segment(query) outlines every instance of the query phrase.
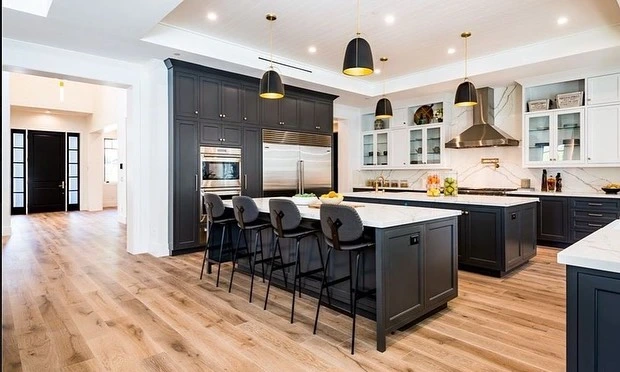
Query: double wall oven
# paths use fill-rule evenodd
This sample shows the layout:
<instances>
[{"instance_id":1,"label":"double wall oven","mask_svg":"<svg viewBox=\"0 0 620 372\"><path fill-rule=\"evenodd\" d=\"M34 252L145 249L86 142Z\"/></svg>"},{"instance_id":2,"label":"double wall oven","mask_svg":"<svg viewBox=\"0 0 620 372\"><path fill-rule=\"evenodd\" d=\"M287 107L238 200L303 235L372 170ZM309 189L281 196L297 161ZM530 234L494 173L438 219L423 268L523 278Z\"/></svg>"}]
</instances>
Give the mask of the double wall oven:
<instances>
[{"instance_id":1,"label":"double wall oven","mask_svg":"<svg viewBox=\"0 0 620 372\"><path fill-rule=\"evenodd\" d=\"M241 148L226 148L201 146L200 150L201 166L201 191L218 194L224 199L229 199L233 196L241 194Z\"/></svg>"}]
</instances>

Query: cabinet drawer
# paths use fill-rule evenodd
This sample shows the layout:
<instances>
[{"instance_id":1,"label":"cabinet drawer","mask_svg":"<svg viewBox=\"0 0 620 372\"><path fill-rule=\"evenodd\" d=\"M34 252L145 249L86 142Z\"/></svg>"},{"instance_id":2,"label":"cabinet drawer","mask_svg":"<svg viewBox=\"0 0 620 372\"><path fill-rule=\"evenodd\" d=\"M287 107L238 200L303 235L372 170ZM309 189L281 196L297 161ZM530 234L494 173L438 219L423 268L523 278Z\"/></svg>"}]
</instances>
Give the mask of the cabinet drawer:
<instances>
[{"instance_id":1,"label":"cabinet drawer","mask_svg":"<svg viewBox=\"0 0 620 372\"><path fill-rule=\"evenodd\" d=\"M593 233L594 231L587 230L589 231L583 230L573 230L572 233L572 241L575 242L580 240Z\"/></svg>"},{"instance_id":2,"label":"cabinet drawer","mask_svg":"<svg viewBox=\"0 0 620 372\"><path fill-rule=\"evenodd\" d=\"M590 231L594 231L599 229L605 226L615 219L604 219L602 218L596 221L577 219L573 220L573 228L578 229Z\"/></svg>"},{"instance_id":3,"label":"cabinet drawer","mask_svg":"<svg viewBox=\"0 0 620 372\"><path fill-rule=\"evenodd\" d=\"M620 207L620 202L616 200L607 200L602 198L600 199L572 199L573 204L572 205L573 209L584 209L590 211L594 213L602 209L611 210L615 210L617 214Z\"/></svg>"},{"instance_id":4,"label":"cabinet drawer","mask_svg":"<svg viewBox=\"0 0 620 372\"><path fill-rule=\"evenodd\" d=\"M574 210L573 215L574 219L589 220L591 221L608 220L618 219L618 212L614 212L609 210L598 211L592 210Z\"/></svg>"}]
</instances>

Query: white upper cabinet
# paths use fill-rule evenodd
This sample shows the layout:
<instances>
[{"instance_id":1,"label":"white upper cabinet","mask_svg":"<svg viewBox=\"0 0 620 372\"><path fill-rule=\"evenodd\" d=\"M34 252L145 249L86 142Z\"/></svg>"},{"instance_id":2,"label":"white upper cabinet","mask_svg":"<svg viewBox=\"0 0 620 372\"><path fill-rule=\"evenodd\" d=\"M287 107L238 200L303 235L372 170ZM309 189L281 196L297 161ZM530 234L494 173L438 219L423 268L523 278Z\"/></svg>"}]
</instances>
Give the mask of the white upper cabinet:
<instances>
[{"instance_id":1,"label":"white upper cabinet","mask_svg":"<svg viewBox=\"0 0 620 372\"><path fill-rule=\"evenodd\" d=\"M613 164L620 165L620 103L613 105L607 105L587 108L587 136L588 140L587 163L592 164Z\"/></svg>"},{"instance_id":2,"label":"white upper cabinet","mask_svg":"<svg viewBox=\"0 0 620 372\"><path fill-rule=\"evenodd\" d=\"M393 110L393 116L392 118L393 128L403 128L407 126L408 125L407 118L407 109L405 108L401 108Z\"/></svg>"},{"instance_id":3,"label":"white upper cabinet","mask_svg":"<svg viewBox=\"0 0 620 372\"><path fill-rule=\"evenodd\" d=\"M616 103L620 102L620 74L612 74L608 75L600 76L589 78L587 80L587 97L586 104L589 105Z\"/></svg>"}]
</instances>

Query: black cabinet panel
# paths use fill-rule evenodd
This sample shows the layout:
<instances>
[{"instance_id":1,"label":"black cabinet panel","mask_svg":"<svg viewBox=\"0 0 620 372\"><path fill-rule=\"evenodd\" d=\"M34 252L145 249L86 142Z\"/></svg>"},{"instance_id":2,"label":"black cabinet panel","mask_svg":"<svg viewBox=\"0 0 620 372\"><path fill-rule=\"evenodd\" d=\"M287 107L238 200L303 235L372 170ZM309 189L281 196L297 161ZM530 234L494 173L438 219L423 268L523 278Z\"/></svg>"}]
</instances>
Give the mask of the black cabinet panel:
<instances>
[{"instance_id":1,"label":"black cabinet panel","mask_svg":"<svg viewBox=\"0 0 620 372\"><path fill-rule=\"evenodd\" d=\"M240 122L241 108L241 96L239 84L221 80L216 77L201 77L200 82L200 119L219 120L229 122Z\"/></svg>"},{"instance_id":2,"label":"black cabinet panel","mask_svg":"<svg viewBox=\"0 0 620 372\"><path fill-rule=\"evenodd\" d=\"M201 139L200 144L212 144L219 145L221 141L221 125L216 123L201 123Z\"/></svg>"},{"instance_id":3,"label":"black cabinet panel","mask_svg":"<svg viewBox=\"0 0 620 372\"><path fill-rule=\"evenodd\" d=\"M237 122L237 123L241 121L241 97L240 88L239 84L237 84L226 82L222 82L221 87L221 112L223 121L232 122Z\"/></svg>"},{"instance_id":4,"label":"black cabinet panel","mask_svg":"<svg viewBox=\"0 0 620 372\"><path fill-rule=\"evenodd\" d=\"M182 116L196 118L198 115L198 109L199 105L198 98L199 97L198 90L198 77L197 75L184 72L174 72L174 116Z\"/></svg>"},{"instance_id":5,"label":"black cabinet panel","mask_svg":"<svg viewBox=\"0 0 620 372\"><path fill-rule=\"evenodd\" d=\"M200 210L198 176L199 158L198 133L198 123L194 121L184 121L180 120L175 122L174 139L175 145L173 175L173 193L174 203L172 212L174 216L174 224L177 228L173 229L173 249L193 248L200 244L199 229Z\"/></svg>"},{"instance_id":6,"label":"black cabinet panel","mask_svg":"<svg viewBox=\"0 0 620 372\"><path fill-rule=\"evenodd\" d=\"M243 131L242 168L243 168L242 190L242 194L251 197L262 197L262 172L261 168L262 164L262 151L261 132L260 128L252 128L246 127Z\"/></svg>"},{"instance_id":7,"label":"black cabinet panel","mask_svg":"<svg viewBox=\"0 0 620 372\"><path fill-rule=\"evenodd\" d=\"M320 131L326 133L333 133L333 104L330 102L326 102L316 101L315 106L315 126L318 126L320 128L314 128Z\"/></svg>"},{"instance_id":8,"label":"black cabinet panel","mask_svg":"<svg viewBox=\"0 0 620 372\"><path fill-rule=\"evenodd\" d=\"M259 93L258 86L254 86L244 85L242 89L242 122L250 124L258 124L260 119L259 112Z\"/></svg>"},{"instance_id":9,"label":"black cabinet panel","mask_svg":"<svg viewBox=\"0 0 620 372\"><path fill-rule=\"evenodd\" d=\"M498 211L492 208L485 210L481 208L477 209L469 209L470 227L470 239L469 256L468 261L473 264L491 269L501 269L500 260L500 250L496 249L489 249L489 247L500 247L498 225L500 217Z\"/></svg>"},{"instance_id":10,"label":"black cabinet panel","mask_svg":"<svg viewBox=\"0 0 620 372\"><path fill-rule=\"evenodd\" d=\"M280 107L279 100L273 99L268 99L260 98L261 116L261 125L281 127L280 112L279 114Z\"/></svg>"},{"instance_id":11,"label":"black cabinet panel","mask_svg":"<svg viewBox=\"0 0 620 372\"><path fill-rule=\"evenodd\" d=\"M424 299L426 308L432 308L440 305L448 300L457 296L457 268L458 264L455 254L457 235L457 228L453 225L447 225L444 223L429 223L426 227L424 241L426 245L424 261L425 276L424 283ZM451 265L445 265L449 261Z\"/></svg>"},{"instance_id":12,"label":"black cabinet panel","mask_svg":"<svg viewBox=\"0 0 620 372\"><path fill-rule=\"evenodd\" d=\"M222 144L228 146L241 146L242 142L241 140L242 132L241 127L237 125L231 124L233 125L222 125L222 131L221 129L222 137Z\"/></svg>"},{"instance_id":13,"label":"black cabinet panel","mask_svg":"<svg viewBox=\"0 0 620 372\"><path fill-rule=\"evenodd\" d=\"M303 130L314 131L316 130L315 117L315 102L311 100L307 99L298 100L299 117L298 121L299 125L299 128Z\"/></svg>"},{"instance_id":14,"label":"black cabinet panel","mask_svg":"<svg viewBox=\"0 0 620 372\"><path fill-rule=\"evenodd\" d=\"M201 144L231 146L241 146L241 127L236 124L224 124L209 122L201 122Z\"/></svg>"},{"instance_id":15,"label":"black cabinet panel","mask_svg":"<svg viewBox=\"0 0 620 372\"><path fill-rule=\"evenodd\" d=\"M559 242L569 242L568 223L568 199L563 197L540 197L538 225L538 240L547 240Z\"/></svg>"},{"instance_id":16,"label":"black cabinet panel","mask_svg":"<svg viewBox=\"0 0 620 372\"><path fill-rule=\"evenodd\" d=\"M520 262L522 256L520 240L521 238L521 220L519 217L518 212L507 212L504 217L505 219L505 237L506 241L505 254L505 261L507 266L510 267Z\"/></svg>"},{"instance_id":17,"label":"black cabinet panel","mask_svg":"<svg viewBox=\"0 0 620 372\"><path fill-rule=\"evenodd\" d=\"M521 249L522 258L526 260L535 256L537 247L536 230L536 206L532 205L528 209L522 210L519 215L520 219Z\"/></svg>"},{"instance_id":18,"label":"black cabinet panel","mask_svg":"<svg viewBox=\"0 0 620 372\"><path fill-rule=\"evenodd\" d=\"M282 124L286 129L295 128L298 126L298 99L287 94L284 98L280 99L280 117Z\"/></svg>"},{"instance_id":19,"label":"black cabinet panel","mask_svg":"<svg viewBox=\"0 0 620 372\"><path fill-rule=\"evenodd\" d=\"M203 119L220 120L220 84L217 80L205 78L204 77L200 79L200 118Z\"/></svg>"}]
</instances>

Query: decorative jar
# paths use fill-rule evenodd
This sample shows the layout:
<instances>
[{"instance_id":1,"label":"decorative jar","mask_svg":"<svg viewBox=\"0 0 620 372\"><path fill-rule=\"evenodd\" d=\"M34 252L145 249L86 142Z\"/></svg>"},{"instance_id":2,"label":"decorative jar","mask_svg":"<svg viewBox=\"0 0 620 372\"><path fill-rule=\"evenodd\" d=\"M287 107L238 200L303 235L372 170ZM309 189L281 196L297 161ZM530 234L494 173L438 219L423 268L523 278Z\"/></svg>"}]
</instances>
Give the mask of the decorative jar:
<instances>
[{"instance_id":1,"label":"decorative jar","mask_svg":"<svg viewBox=\"0 0 620 372\"><path fill-rule=\"evenodd\" d=\"M427 175L426 184L427 196L437 197L441 195L441 187L440 178L438 174L436 173L430 173Z\"/></svg>"},{"instance_id":2,"label":"decorative jar","mask_svg":"<svg viewBox=\"0 0 620 372\"><path fill-rule=\"evenodd\" d=\"M443 187L444 195L447 196L457 196L458 194L458 188L457 173L455 172L449 172L444 175L443 183Z\"/></svg>"}]
</instances>

